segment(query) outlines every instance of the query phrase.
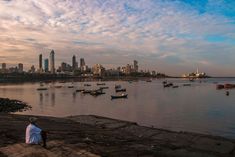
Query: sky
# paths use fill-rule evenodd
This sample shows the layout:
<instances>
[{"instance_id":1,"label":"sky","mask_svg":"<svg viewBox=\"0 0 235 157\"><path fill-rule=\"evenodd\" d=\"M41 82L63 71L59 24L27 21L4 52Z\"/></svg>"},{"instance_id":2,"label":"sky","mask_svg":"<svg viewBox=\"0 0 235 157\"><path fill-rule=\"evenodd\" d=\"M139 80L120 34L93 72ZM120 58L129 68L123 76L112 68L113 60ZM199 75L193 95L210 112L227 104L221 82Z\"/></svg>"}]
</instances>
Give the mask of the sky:
<instances>
[{"instance_id":1,"label":"sky","mask_svg":"<svg viewBox=\"0 0 235 157\"><path fill-rule=\"evenodd\" d=\"M212 76L235 76L235 0L0 0L0 63L5 62L9 66L23 63L26 69L33 65L38 68L38 55L43 53L43 59L48 58L52 48L55 52L56 66L59 66L61 62L72 63L72 55L76 55L77 59L83 57L89 66L98 63L107 68L113 68L133 63L133 60L138 60L140 68L144 70L149 69L165 73L169 75L180 75L184 73L193 72L196 68Z\"/></svg>"}]
</instances>

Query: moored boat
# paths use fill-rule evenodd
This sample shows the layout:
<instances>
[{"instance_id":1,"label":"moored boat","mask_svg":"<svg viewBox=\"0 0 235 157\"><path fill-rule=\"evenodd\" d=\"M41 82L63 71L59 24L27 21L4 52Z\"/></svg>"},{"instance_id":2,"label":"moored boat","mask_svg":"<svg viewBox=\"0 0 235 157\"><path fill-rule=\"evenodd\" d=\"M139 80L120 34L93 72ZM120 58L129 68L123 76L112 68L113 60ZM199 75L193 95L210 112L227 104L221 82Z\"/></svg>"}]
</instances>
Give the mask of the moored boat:
<instances>
[{"instance_id":1,"label":"moored boat","mask_svg":"<svg viewBox=\"0 0 235 157\"><path fill-rule=\"evenodd\" d=\"M124 88L122 89L116 89L116 92L126 92L126 89Z\"/></svg>"},{"instance_id":2,"label":"moored boat","mask_svg":"<svg viewBox=\"0 0 235 157\"><path fill-rule=\"evenodd\" d=\"M111 99L125 98L127 98L128 94L123 94L119 95L111 95Z\"/></svg>"},{"instance_id":3,"label":"moored boat","mask_svg":"<svg viewBox=\"0 0 235 157\"><path fill-rule=\"evenodd\" d=\"M41 91L42 90L48 90L48 88L37 88L37 90Z\"/></svg>"},{"instance_id":4,"label":"moored boat","mask_svg":"<svg viewBox=\"0 0 235 157\"><path fill-rule=\"evenodd\" d=\"M97 83L97 86L107 85L105 83Z\"/></svg>"}]
</instances>

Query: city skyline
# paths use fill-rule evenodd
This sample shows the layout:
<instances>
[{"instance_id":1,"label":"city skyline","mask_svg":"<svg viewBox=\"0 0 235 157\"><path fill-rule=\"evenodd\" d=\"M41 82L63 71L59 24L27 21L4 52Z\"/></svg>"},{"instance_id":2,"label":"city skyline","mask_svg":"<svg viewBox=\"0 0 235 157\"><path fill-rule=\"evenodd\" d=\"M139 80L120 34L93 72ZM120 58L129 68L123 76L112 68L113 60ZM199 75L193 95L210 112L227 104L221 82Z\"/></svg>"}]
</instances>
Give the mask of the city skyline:
<instances>
[{"instance_id":1,"label":"city skyline","mask_svg":"<svg viewBox=\"0 0 235 157\"><path fill-rule=\"evenodd\" d=\"M210 75L217 76L235 76L235 1L223 0L214 1L212 0L177 0L173 1L167 0L141 0L131 1L125 0L121 1L115 0L106 1L100 0L75 1L71 0L67 1L43 1L45 0L31 1L11 0L9 1L0 1L0 7L1 11L0 18L1 22L0 29L3 33L0 36L0 63L7 63L7 65L18 65L18 63L24 63L24 69L30 69L31 65L37 66L39 53L47 57L42 59L42 67L44 64L44 59L50 58L49 54L52 49L56 52L55 67L59 66L61 62L71 63L71 58L74 54L77 58L84 58L89 65L100 64L108 68L115 68L126 64L133 60L138 60L141 69L147 69L159 71L171 75L180 75L187 72L194 71L197 67Z\"/></svg>"}]
</instances>

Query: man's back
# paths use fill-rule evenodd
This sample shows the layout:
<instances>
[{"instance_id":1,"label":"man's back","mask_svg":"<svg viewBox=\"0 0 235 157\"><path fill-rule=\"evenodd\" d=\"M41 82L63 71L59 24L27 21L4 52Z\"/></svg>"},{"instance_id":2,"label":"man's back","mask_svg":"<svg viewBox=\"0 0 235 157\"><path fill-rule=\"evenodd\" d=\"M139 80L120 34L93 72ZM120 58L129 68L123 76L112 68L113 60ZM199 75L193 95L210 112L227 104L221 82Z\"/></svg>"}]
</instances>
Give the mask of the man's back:
<instances>
[{"instance_id":1,"label":"man's back","mask_svg":"<svg viewBox=\"0 0 235 157\"><path fill-rule=\"evenodd\" d=\"M27 141L24 141L28 144L38 144L42 141L41 132L42 130L33 124L30 123L27 127L26 130L26 136L25 140Z\"/></svg>"}]
</instances>

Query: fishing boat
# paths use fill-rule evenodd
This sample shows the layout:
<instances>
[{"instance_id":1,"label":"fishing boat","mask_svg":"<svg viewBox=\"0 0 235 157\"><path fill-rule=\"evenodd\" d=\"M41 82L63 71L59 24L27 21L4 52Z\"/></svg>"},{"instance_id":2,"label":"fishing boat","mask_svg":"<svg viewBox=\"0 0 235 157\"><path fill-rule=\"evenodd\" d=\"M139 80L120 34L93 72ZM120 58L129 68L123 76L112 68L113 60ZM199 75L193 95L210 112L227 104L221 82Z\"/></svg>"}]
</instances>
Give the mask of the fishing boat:
<instances>
[{"instance_id":1,"label":"fishing boat","mask_svg":"<svg viewBox=\"0 0 235 157\"><path fill-rule=\"evenodd\" d=\"M111 94L111 99L125 98L127 98L128 94L122 94L120 95L114 95L116 96L112 95Z\"/></svg>"},{"instance_id":2,"label":"fishing boat","mask_svg":"<svg viewBox=\"0 0 235 157\"><path fill-rule=\"evenodd\" d=\"M68 88L74 88L74 86L68 86Z\"/></svg>"},{"instance_id":3,"label":"fishing boat","mask_svg":"<svg viewBox=\"0 0 235 157\"><path fill-rule=\"evenodd\" d=\"M107 87L100 87L100 89L108 89L110 87L105 86Z\"/></svg>"},{"instance_id":4,"label":"fishing boat","mask_svg":"<svg viewBox=\"0 0 235 157\"><path fill-rule=\"evenodd\" d=\"M126 89L124 88L122 89L116 89L116 92L126 92Z\"/></svg>"},{"instance_id":5,"label":"fishing boat","mask_svg":"<svg viewBox=\"0 0 235 157\"><path fill-rule=\"evenodd\" d=\"M85 94L89 94L93 91L91 90L84 90L82 91L81 92L81 93Z\"/></svg>"},{"instance_id":6,"label":"fishing boat","mask_svg":"<svg viewBox=\"0 0 235 157\"><path fill-rule=\"evenodd\" d=\"M85 89L77 89L76 92L80 92L85 91Z\"/></svg>"},{"instance_id":7,"label":"fishing boat","mask_svg":"<svg viewBox=\"0 0 235 157\"><path fill-rule=\"evenodd\" d=\"M107 85L105 83L97 83L97 86Z\"/></svg>"},{"instance_id":8,"label":"fishing boat","mask_svg":"<svg viewBox=\"0 0 235 157\"><path fill-rule=\"evenodd\" d=\"M115 85L115 89L117 89L121 88L121 85Z\"/></svg>"},{"instance_id":9,"label":"fishing boat","mask_svg":"<svg viewBox=\"0 0 235 157\"><path fill-rule=\"evenodd\" d=\"M84 84L84 86L91 86L91 84Z\"/></svg>"},{"instance_id":10,"label":"fishing boat","mask_svg":"<svg viewBox=\"0 0 235 157\"><path fill-rule=\"evenodd\" d=\"M36 89L40 91L44 90L48 90L48 88L38 88Z\"/></svg>"},{"instance_id":11,"label":"fishing boat","mask_svg":"<svg viewBox=\"0 0 235 157\"><path fill-rule=\"evenodd\" d=\"M166 84L163 85L164 88L173 86L173 83L168 83Z\"/></svg>"},{"instance_id":12,"label":"fishing boat","mask_svg":"<svg viewBox=\"0 0 235 157\"><path fill-rule=\"evenodd\" d=\"M152 82L152 80L146 80L146 82Z\"/></svg>"},{"instance_id":13,"label":"fishing boat","mask_svg":"<svg viewBox=\"0 0 235 157\"><path fill-rule=\"evenodd\" d=\"M183 84L183 86L191 86L191 84Z\"/></svg>"},{"instance_id":14,"label":"fishing boat","mask_svg":"<svg viewBox=\"0 0 235 157\"><path fill-rule=\"evenodd\" d=\"M171 87L173 88L178 88L179 86L178 85L174 85L174 86Z\"/></svg>"},{"instance_id":15,"label":"fishing boat","mask_svg":"<svg viewBox=\"0 0 235 157\"><path fill-rule=\"evenodd\" d=\"M95 96L102 95L106 93L101 90L94 90L96 91L92 91L91 90L90 95Z\"/></svg>"}]
</instances>

